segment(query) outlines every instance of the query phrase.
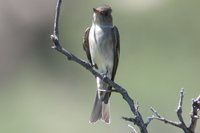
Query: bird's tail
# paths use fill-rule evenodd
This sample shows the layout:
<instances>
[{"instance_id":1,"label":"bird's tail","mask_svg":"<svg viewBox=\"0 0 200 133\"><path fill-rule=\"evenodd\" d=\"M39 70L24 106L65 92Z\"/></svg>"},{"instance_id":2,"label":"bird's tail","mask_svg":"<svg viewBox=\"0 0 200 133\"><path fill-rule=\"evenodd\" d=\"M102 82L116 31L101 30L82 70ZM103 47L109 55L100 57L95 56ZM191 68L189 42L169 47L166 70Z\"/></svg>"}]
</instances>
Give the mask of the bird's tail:
<instances>
[{"instance_id":1,"label":"bird's tail","mask_svg":"<svg viewBox=\"0 0 200 133\"><path fill-rule=\"evenodd\" d=\"M92 113L90 119L90 123L94 123L98 120L100 119L106 123L109 124L110 122L110 106L109 101L105 103L106 102L102 101L101 97L100 99L98 92L99 93L97 89L97 91L95 101L93 107Z\"/></svg>"}]
</instances>

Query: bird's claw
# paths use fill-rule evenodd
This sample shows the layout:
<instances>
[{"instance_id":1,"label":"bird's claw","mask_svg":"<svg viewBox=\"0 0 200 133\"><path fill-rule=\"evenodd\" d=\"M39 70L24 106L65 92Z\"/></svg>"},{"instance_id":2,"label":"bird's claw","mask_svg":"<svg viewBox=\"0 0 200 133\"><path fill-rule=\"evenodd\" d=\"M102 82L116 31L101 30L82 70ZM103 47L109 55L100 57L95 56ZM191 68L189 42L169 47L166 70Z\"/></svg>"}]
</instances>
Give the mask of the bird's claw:
<instances>
[{"instance_id":1,"label":"bird's claw","mask_svg":"<svg viewBox=\"0 0 200 133\"><path fill-rule=\"evenodd\" d=\"M104 74L102 74L103 80L106 80L107 78L107 74L102 73Z\"/></svg>"}]
</instances>

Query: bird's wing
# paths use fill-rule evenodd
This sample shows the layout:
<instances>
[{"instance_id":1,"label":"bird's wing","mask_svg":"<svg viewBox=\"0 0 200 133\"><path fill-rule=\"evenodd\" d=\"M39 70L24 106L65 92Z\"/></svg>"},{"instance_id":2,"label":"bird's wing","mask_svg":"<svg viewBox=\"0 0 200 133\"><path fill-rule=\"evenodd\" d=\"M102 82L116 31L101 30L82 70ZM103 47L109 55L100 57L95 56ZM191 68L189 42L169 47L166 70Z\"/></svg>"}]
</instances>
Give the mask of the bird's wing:
<instances>
[{"instance_id":1,"label":"bird's wing","mask_svg":"<svg viewBox=\"0 0 200 133\"><path fill-rule=\"evenodd\" d=\"M91 64L92 64L91 55L90 56L89 42L89 37L90 27L88 27L85 31L83 39L83 48L85 51L88 59Z\"/></svg>"},{"instance_id":2,"label":"bird's wing","mask_svg":"<svg viewBox=\"0 0 200 133\"><path fill-rule=\"evenodd\" d=\"M112 74L112 80L114 81L115 76L117 69L119 60L120 52L120 37L118 29L115 25L113 28L113 36L114 50L113 48L114 52L114 62Z\"/></svg>"}]
</instances>

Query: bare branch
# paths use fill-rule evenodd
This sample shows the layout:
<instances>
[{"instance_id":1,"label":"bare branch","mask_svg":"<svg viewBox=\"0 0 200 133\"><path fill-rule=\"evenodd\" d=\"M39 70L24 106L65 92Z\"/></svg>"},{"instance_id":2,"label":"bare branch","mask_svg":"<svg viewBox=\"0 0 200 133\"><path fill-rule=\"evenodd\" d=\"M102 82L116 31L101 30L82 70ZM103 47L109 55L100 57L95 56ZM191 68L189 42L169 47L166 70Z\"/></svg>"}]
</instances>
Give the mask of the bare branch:
<instances>
[{"instance_id":1,"label":"bare branch","mask_svg":"<svg viewBox=\"0 0 200 133\"><path fill-rule=\"evenodd\" d=\"M57 38L59 36L58 33L59 35L58 29L58 25L60 13L61 3L62 5L62 0L58 0L57 3L56 7L56 11L54 23L54 32L53 32L55 36L56 34Z\"/></svg>"},{"instance_id":2,"label":"bare branch","mask_svg":"<svg viewBox=\"0 0 200 133\"><path fill-rule=\"evenodd\" d=\"M147 118L147 122L145 124L147 127L154 118L154 115L152 115L152 116Z\"/></svg>"},{"instance_id":3,"label":"bare branch","mask_svg":"<svg viewBox=\"0 0 200 133\"><path fill-rule=\"evenodd\" d=\"M149 118L154 119L156 119L161 121L167 124L173 125L173 126L181 128L181 123L172 121L165 118L158 113L155 109L151 107L151 109L150 107L151 111L155 114L151 117Z\"/></svg>"},{"instance_id":4,"label":"bare branch","mask_svg":"<svg viewBox=\"0 0 200 133\"><path fill-rule=\"evenodd\" d=\"M59 38L59 32L58 28L59 22L60 10L62 2L62 0L58 0L57 2L55 14L54 22L53 35L51 35L51 39L54 43L54 46L51 47L53 48L56 49L54 48L61 50L62 48L58 40Z\"/></svg>"},{"instance_id":5,"label":"bare branch","mask_svg":"<svg viewBox=\"0 0 200 133\"><path fill-rule=\"evenodd\" d=\"M128 127L130 127L134 132L132 133L137 133L136 129L131 125L129 123Z\"/></svg>"},{"instance_id":6,"label":"bare branch","mask_svg":"<svg viewBox=\"0 0 200 133\"><path fill-rule=\"evenodd\" d=\"M200 109L200 95L194 100L193 101L192 107L191 118L191 123L189 127L189 129L191 132L192 133L196 132L195 131L195 130L197 123L198 118L199 120L198 112Z\"/></svg>"},{"instance_id":7,"label":"bare branch","mask_svg":"<svg viewBox=\"0 0 200 133\"><path fill-rule=\"evenodd\" d=\"M184 94L184 89L182 88L180 92L180 96L178 105L176 113L177 113L178 118L181 123L181 128L185 131L187 131L187 127L183 119L182 114L182 109Z\"/></svg>"},{"instance_id":8,"label":"bare branch","mask_svg":"<svg viewBox=\"0 0 200 133\"><path fill-rule=\"evenodd\" d=\"M196 123L197 125L197 119L199 118L198 113L198 112L200 109L200 96L198 97L194 100L193 101L192 108L191 119L191 123L189 127L189 129L184 122L182 115L182 109L184 93L184 89L181 89L180 94L180 95L177 111L176 110L178 118L180 122L175 122L167 119L162 116L153 108L152 107L150 108L154 115L152 115L152 116L148 118L148 120L146 124L148 126L149 123L154 119L164 122L164 123L172 125L181 129L185 132L183 133L195 133Z\"/></svg>"},{"instance_id":9,"label":"bare branch","mask_svg":"<svg viewBox=\"0 0 200 133\"><path fill-rule=\"evenodd\" d=\"M69 60L73 61L77 63L88 70L89 71L94 75L98 77L108 84L114 88L115 88L116 91L121 94L123 98L128 104L131 110L135 116L135 123L140 129L141 133L148 133L146 126L140 113L137 109L135 105L134 101L128 94L125 88L121 87L121 86L114 82L104 75L101 74L94 69L93 68L91 64L77 57L62 47L59 41L59 36L58 38L59 33L58 26L59 16L61 4L62 0L58 0L57 3L55 16L54 27L53 35L51 35L51 38L54 44L55 45L51 47L56 50L66 56L68 59Z\"/></svg>"},{"instance_id":10,"label":"bare branch","mask_svg":"<svg viewBox=\"0 0 200 133\"><path fill-rule=\"evenodd\" d=\"M134 118L126 117L122 117L123 120L131 122L135 124L136 123L136 119Z\"/></svg>"},{"instance_id":11,"label":"bare branch","mask_svg":"<svg viewBox=\"0 0 200 133\"><path fill-rule=\"evenodd\" d=\"M147 123L147 124L151 123L149 122L152 121L152 119L154 119L164 122L164 123L172 125L179 128L183 129L185 133L189 133L187 132L187 128L183 120L182 115L182 108L183 100L184 92L183 94L184 90L182 89L181 88L179 102L178 104L177 115L180 121L181 122L175 122L167 119L160 115L155 109L151 107L150 109L153 113L154 115L151 116L153 117L149 117L149 119Z\"/></svg>"}]
</instances>

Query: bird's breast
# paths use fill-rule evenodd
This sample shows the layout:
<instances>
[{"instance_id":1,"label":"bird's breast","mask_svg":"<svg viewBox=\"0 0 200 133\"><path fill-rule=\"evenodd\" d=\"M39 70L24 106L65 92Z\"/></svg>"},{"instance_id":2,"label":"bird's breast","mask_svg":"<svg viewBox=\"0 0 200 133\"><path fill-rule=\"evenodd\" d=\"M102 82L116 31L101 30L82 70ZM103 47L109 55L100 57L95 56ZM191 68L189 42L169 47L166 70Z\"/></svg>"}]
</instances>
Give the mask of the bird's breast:
<instances>
[{"instance_id":1,"label":"bird's breast","mask_svg":"<svg viewBox=\"0 0 200 133\"><path fill-rule=\"evenodd\" d=\"M114 56L113 49L113 45L112 32L112 28L102 28L98 26L92 26L90 32L89 36L89 40L91 56L93 63L97 64L98 68L113 67L113 54Z\"/></svg>"}]
</instances>

